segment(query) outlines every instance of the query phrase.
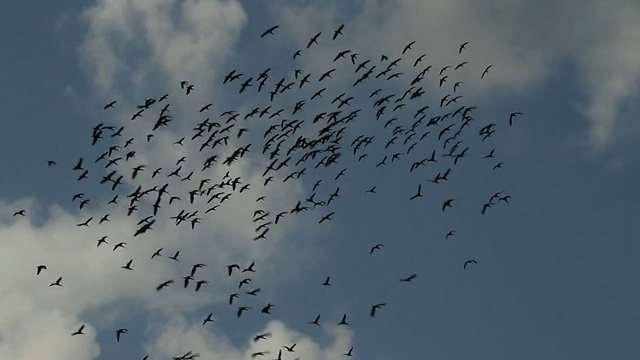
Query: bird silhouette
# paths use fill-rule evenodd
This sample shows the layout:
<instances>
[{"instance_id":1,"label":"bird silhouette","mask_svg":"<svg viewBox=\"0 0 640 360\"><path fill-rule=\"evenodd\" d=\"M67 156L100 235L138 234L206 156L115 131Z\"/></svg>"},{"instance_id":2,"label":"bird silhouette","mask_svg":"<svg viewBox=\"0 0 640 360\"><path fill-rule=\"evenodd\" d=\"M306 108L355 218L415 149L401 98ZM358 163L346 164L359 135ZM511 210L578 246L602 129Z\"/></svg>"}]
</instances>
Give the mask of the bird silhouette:
<instances>
[{"instance_id":1,"label":"bird silhouette","mask_svg":"<svg viewBox=\"0 0 640 360\"><path fill-rule=\"evenodd\" d=\"M466 261L465 262L463 266L463 269L466 269L467 265L470 264L477 264L476 260L471 259Z\"/></svg>"},{"instance_id":2,"label":"bird silhouette","mask_svg":"<svg viewBox=\"0 0 640 360\"><path fill-rule=\"evenodd\" d=\"M260 36L261 38L266 36L269 35L274 35L274 29L275 31L278 27L279 29L279 25L275 25L271 27L263 32Z\"/></svg>"},{"instance_id":3,"label":"bird silhouette","mask_svg":"<svg viewBox=\"0 0 640 360\"><path fill-rule=\"evenodd\" d=\"M78 335L84 335L85 333L83 331L85 327L85 325L81 325L78 330L70 334L73 336Z\"/></svg>"},{"instance_id":4,"label":"bird silhouette","mask_svg":"<svg viewBox=\"0 0 640 360\"><path fill-rule=\"evenodd\" d=\"M115 333L116 333L116 338L117 342L120 342L120 339L122 335L127 333L129 331L125 328L119 328L121 329L117 329Z\"/></svg>"}]
</instances>

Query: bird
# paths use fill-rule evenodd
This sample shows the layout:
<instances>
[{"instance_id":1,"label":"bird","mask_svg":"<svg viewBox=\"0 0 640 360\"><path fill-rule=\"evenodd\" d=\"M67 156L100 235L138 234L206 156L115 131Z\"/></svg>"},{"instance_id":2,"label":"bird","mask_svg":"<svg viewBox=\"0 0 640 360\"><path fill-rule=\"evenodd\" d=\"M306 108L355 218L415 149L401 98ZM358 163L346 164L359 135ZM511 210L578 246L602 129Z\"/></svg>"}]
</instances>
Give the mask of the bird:
<instances>
[{"instance_id":1,"label":"bird","mask_svg":"<svg viewBox=\"0 0 640 360\"><path fill-rule=\"evenodd\" d=\"M214 322L213 317L212 319L213 313L210 313L204 320L202 324L203 326L208 322Z\"/></svg>"},{"instance_id":2,"label":"bird","mask_svg":"<svg viewBox=\"0 0 640 360\"><path fill-rule=\"evenodd\" d=\"M342 355L350 357L354 356L352 354L353 350L353 346L351 347L350 348L347 353L346 353Z\"/></svg>"},{"instance_id":3,"label":"bird","mask_svg":"<svg viewBox=\"0 0 640 360\"><path fill-rule=\"evenodd\" d=\"M336 39L338 35L342 35L342 31L345 25L346 24L342 24L335 30L333 35L332 40L334 40Z\"/></svg>"},{"instance_id":4,"label":"bird","mask_svg":"<svg viewBox=\"0 0 640 360\"><path fill-rule=\"evenodd\" d=\"M465 262L463 266L463 269L466 269L467 265L470 264L477 264L476 260L471 259L466 261Z\"/></svg>"},{"instance_id":5,"label":"bird","mask_svg":"<svg viewBox=\"0 0 640 360\"><path fill-rule=\"evenodd\" d=\"M267 314L271 314L271 310L274 305L270 303L269 303L261 309L261 313Z\"/></svg>"},{"instance_id":6,"label":"bird","mask_svg":"<svg viewBox=\"0 0 640 360\"><path fill-rule=\"evenodd\" d=\"M413 44L415 44L416 41L411 41L411 42L407 44L404 48L402 52L403 55L409 50L411 49Z\"/></svg>"},{"instance_id":7,"label":"bird","mask_svg":"<svg viewBox=\"0 0 640 360\"><path fill-rule=\"evenodd\" d=\"M128 270L133 271L133 269L131 267L133 261L132 259L128 261L126 265L122 266L123 269L127 269Z\"/></svg>"},{"instance_id":8,"label":"bird","mask_svg":"<svg viewBox=\"0 0 640 360\"><path fill-rule=\"evenodd\" d=\"M49 287L54 286L58 286L62 287L61 283L62 279L62 277L58 277L58 279L54 282L49 285Z\"/></svg>"},{"instance_id":9,"label":"bird","mask_svg":"<svg viewBox=\"0 0 640 360\"><path fill-rule=\"evenodd\" d=\"M37 268L37 274L35 275L40 275L40 274L42 271L47 269L46 265L38 265Z\"/></svg>"},{"instance_id":10,"label":"bird","mask_svg":"<svg viewBox=\"0 0 640 360\"><path fill-rule=\"evenodd\" d=\"M446 200L445 200L442 205L442 212L444 212L447 207L452 207L452 202L456 199L450 198Z\"/></svg>"},{"instance_id":11,"label":"bird","mask_svg":"<svg viewBox=\"0 0 640 360\"><path fill-rule=\"evenodd\" d=\"M163 288L168 286L174 282L174 280L167 280L156 287L156 291L159 291L163 289Z\"/></svg>"},{"instance_id":12,"label":"bird","mask_svg":"<svg viewBox=\"0 0 640 360\"><path fill-rule=\"evenodd\" d=\"M112 101L106 104L103 109L105 110L109 108L113 108L117 101L113 100L115 101Z\"/></svg>"},{"instance_id":13,"label":"bird","mask_svg":"<svg viewBox=\"0 0 640 360\"><path fill-rule=\"evenodd\" d=\"M78 330L70 334L73 336L78 335L84 335L85 333L83 331L85 327L84 323L83 325L80 326Z\"/></svg>"},{"instance_id":14,"label":"bird","mask_svg":"<svg viewBox=\"0 0 640 360\"><path fill-rule=\"evenodd\" d=\"M240 266L237 264L226 265L228 272L228 276L231 276L234 268L240 270Z\"/></svg>"},{"instance_id":15,"label":"bird","mask_svg":"<svg viewBox=\"0 0 640 360\"><path fill-rule=\"evenodd\" d=\"M125 328L119 328L121 329L117 329L115 333L116 333L116 339L118 343L122 334L125 334L129 331Z\"/></svg>"},{"instance_id":16,"label":"bird","mask_svg":"<svg viewBox=\"0 0 640 360\"><path fill-rule=\"evenodd\" d=\"M176 251L176 253L172 256L168 258L175 261L179 261L178 258L180 251Z\"/></svg>"},{"instance_id":17,"label":"bird","mask_svg":"<svg viewBox=\"0 0 640 360\"><path fill-rule=\"evenodd\" d=\"M460 45L459 49L459 53L460 55L465 48L468 43L468 41Z\"/></svg>"},{"instance_id":18,"label":"bird","mask_svg":"<svg viewBox=\"0 0 640 360\"><path fill-rule=\"evenodd\" d=\"M253 342L256 342L260 340L265 340L272 335L270 332L266 332L268 333L263 333L255 335L253 338Z\"/></svg>"},{"instance_id":19,"label":"bird","mask_svg":"<svg viewBox=\"0 0 640 360\"><path fill-rule=\"evenodd\" d=\"M14 218L16 216L27 216L25 215L26 209L21 209L21 210L14 212L13 214Z\"/></svg>"},{"instance_id":20,"label":"bird","mask_svg":"<svg viewBox=\"0 0 640 360\"><path fill-rule=\"evenodd\" d=\"M322 285L327 286L331 286L330 281L330 276L327 276L323 283L322 284Z\"/></svg>"},{"instance_id":21,"label":"bird","mask_svg":"<svg viewBox=\"0 0 640 360\"><path fill-rule=\"evenodd\" d=\"M373 317L375 316L376 310L380 309L382 307L386 306L386 303L380 303L378 304L372 305L370 311L370 316Z\"/></svg>"},{"instance_id":22,"label":"bird","mask_svg":"<svg viewBox=\"0 0 640 360\"><path fill-rule=\"evenodd\" d=\"M318 314L313 321L308 322L308 324L313 324L317 326L320 326L319 322L321 314Z\"/></svg>"},{"instance_id":23,"label":"bird","mask_svg":"<svg viewBox=\"0 0 640 360\"><path fill-rule=\"evenodd\" d=\"M421 184L419 184L418 187L416 194L412 195L409 200L413 200L419 197L423 197L421 193Z\"/></svg>"},{"instance_id":24,"label":"bird","mask_svg":"<svg viewBox=\"0 0 640 360\"><path fill-rule=\"evenodd\" d=\"M337 324L340 325L349 325L347 321L347 316L348 315L344 314L341 319L339 323Z\"/></svg>"},{"instance_id":25,"label":"bird","mask_svg":"<svg viewBox=\"0 0 640 360\"><path fill-rule=\"evenodd\" d=\"M240 318L243 312L247 311L251 309L251 307L243 306L242 306L238 308L237 314L236 314L238 318Z\"/></svg>"},{"instance_id":26,"label":"bird","mask_svg":"<svg viewBox=\"0 0 640 360\"><path fill-rule=\"evenodd\" d=\"M283 347L289 352L294 352L294 349L296 345L296 343L293 344L289 346L284 345Z\"/></svg>"},{"instance_id":27,"label":"bird","mask_svg":"<svg viewBox=\"0 0 640 360\"><path fill-rule=\"evenodd\" d=\"M400 279L400 282L409 282L413 280L417 277L417 274L412 274L408 276Z\"/></svg>"},{"instance_id":28,"label":"bird","mask_svg":"<svg viewBox=\"0 0 640 360\"><path fill-rule=\"evenodd\" d=\"M519 115L523 115L523 113L519 112L514 112L510 114L509 119L509 124L511 127L513 119L517 116Z\"/></svg>"},{"instance_id":29,"label":"bird","mask_svg":"<svg viewBox=\"0 0 640 360\"><path fill-rule=\"evenodd\" d=\"M374 254L372 253L376 250L379 250L383 248L385 246L382 244L377 244L375 245L371 248L369 253L371 254L369 255Z\"/></svg>"},{"instance_id":30,"label":"bird","mask_svg":"<svg viewBox=\"0 0 640 360\"><path fill-rule=\"evenodd\" d=\"M482 71L481 79L485 77L484 76L488 73L489 69L494 65L490 64L492 65L487 66L483 72Z\"/></svg>"},{"instance_id":31,"label":"bird","mask_svg":"<svg viewBox=\"0 0 640 360\"><path fill-rule=\"evenodd\" d=\"M263 32L260 36L261 38L266 36L270 34L270 35L274 35L274 29L275 31L278 27L279 29L279 25L275 25L271 27Z\"/></svg>"},{"instance_id":32,"label":"bird","mask_svg":"<svg viewBox=\"0 0 640 360\"><path fill-rule=\"evenodd\" d=\"M313 44L317 44L317 40L321 34L321 32L316 33L314 36L310 38L309 42L307 44L306 48L308 48Z\"/></svg>"}]
</instances>

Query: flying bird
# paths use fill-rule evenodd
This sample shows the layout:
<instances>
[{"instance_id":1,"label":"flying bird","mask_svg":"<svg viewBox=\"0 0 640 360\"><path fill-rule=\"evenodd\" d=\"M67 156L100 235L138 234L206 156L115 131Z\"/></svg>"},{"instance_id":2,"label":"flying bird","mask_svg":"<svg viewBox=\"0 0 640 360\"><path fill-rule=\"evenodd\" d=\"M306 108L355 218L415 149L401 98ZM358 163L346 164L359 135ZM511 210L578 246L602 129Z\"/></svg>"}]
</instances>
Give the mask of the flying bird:
<instances>
[{"instance_id":1,"label":"flying bird","mask_svg":"<svg viewBox=\"0 0 640 360\"><path fill-rule=\"evenodd\" d=\"M343 24L342 24L335 30L333 35L332 40L334 40L336 39L338 35L342 35L342 31L345 25Z\"/></svg>"},{"instance_id":2,"label":"flying bird","mask_svg":"<svg viewBox=\"0 0 640 360\"><path fill-rule=\"evenodd\" d=\"M266 36L270 34L270 35L274 35L274 29L275 31L278 27L279 29L279 25L275 25L268 29L263 32L260 36L261 38Z\"/></svg>"},{"instance_id":3,"label":"flying bird","mask_svg":"<svg viewBox=\"0 0 640 360\"><path fill-rule=\"evenodd\" d=\"M61 283L62 277L59 277L55 282L50 284L49 287L55 286L59 286L62 287Z\"/></svg>"},{"instance_id":4,"label":"flying bird","mask_svg":"<svg viewBox=\"0 0 640 360\"><path fill-rule=\"evenodd\" d=\"M116 331L116 339L118 343L122 334L125 334L129 331L125 328L121 328L117 330Z\"/></svg>"},{"instance_id":5,"label":"flying bird","mask_svg":"<svg viewBox=\"0 0 640 360\"><path fill-rule=\"evenodd\" d=\"M523 113L519 112L514 112L510 114L509 119L509 124L511 127L513 119L517 116L519 115L523 115Z\"/></svg>"},{"instance_id":6,"label":"flying bird","mask_svg":"<svg viewBox=\"0 0 640 360\"><path fill-rule=\"evenodd\" d=\"M417 274L412 274L404 278L402 278L401 277L400 282L409 282L413 280L417 277Z\"/></svg>"},{"instance_id":7,"label":"flying bird","mask_svg":"<svg viewBox=\"0 0 640 360\"><path fill-rule=\"evenodd\" d=\"M85 327L85 325L81 325L78 330L70 334L73 336L78 335L84 335L85 333L83 331Z\"/></svg>"},{"instance_id":8,"label":"flying bird","mask_svg":"<svg viewBox=\"0 0 640 360\"><path fill-rule=\"evenodd\" d=\"M465 262L463 266L463 269L466 269L467 265L470 264L477 264L477 262L475 260L471 259L466 261Z\"/></svg>"},{"instance_id":9,"label":"flying bird","mask_svg":"<svg viewBox=\"0 0 640 360\"><path fill-rule=\"evenodd\" d=\"M469 42L464 42L464 43L460 45L459 49L459 53L460 55L465 48L468 43Z\"/></svg>"},{"instance_id":10,"label":"flying bird","mask_svg":"<svg viewBox=\"0 0 640 360\"><path fill-rule=\"evenodd\" d=\"M494 65L490 64L492 65L487 66L483 72L481 76L481 79L485 77L484 76L488 73L489 69Z\"/></svg>"},{"instance_id":11,"label":"flying bird","mask_svg":"<svg viewBox=\"0 0 640 360\"><path fill-rule=\"evenodd\" d=\"M35 275L40 275L40 274L42 271L47 269L46 265L38 265L37 268L37 274Z\"/></svg>"},{"instance_id":12,"label":"flying bird","mask_svg":"<svg viewBox=\"0 0 640 360\"><path fill-rule=\"evenodd\" d=\"M370 316L373 317L375 316L376 310L380 309L382 307L386 306L386 303L380 303L378 304L372 305L370 309Z\"/></svg>"},{"instance_id":13,"label":"flying bird","mask_svg":"<svg viewBox=\"0 0 640 360\"><path fill-rule=\"evenodd\" d=\"M376 250L379 250L383 248L385 246L382 244L377 244L371 248L370 251L370 255L374 253L373 252Z\"/></svg>"}]
</instances>

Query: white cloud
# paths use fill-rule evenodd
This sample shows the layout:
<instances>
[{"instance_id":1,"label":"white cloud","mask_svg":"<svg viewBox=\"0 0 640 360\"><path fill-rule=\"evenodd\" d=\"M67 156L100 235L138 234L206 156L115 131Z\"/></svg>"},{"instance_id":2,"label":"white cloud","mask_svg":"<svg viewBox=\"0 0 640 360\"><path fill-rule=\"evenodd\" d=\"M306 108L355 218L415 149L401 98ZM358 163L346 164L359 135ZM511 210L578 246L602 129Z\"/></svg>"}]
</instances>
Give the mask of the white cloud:
<instances>
[{"instance_id":1,"label":"white cloud","mask_svg":"<svg viewBox=\"0 0 640 360\"><path fill-rule=\"evenodd\" d=\"M283 358L297 358L311 360L326 360L338 358L348 351L352 344L352 334L348 329L344 329L333 326L323 328L324 332L330 338L330 342L325 346L320 345L310 337L288 328L282 323L278 321L271 321L258 333L265 334L270 334L266 339L257 341L249 340L245 346L238 347L230 343L224 335L216 332L215 325L204 327L199 324L188 324L183 318L172 318L154 343L147 347L147 352L154 355L179 357L189 351L200 354L200 358L212 358L226 360L238 360L250 358L253 353L264 352L266 356L257 358L276 358L279 350L283 352ZM294 352L290 354L283 346L292 346L295 342ZM212 326L214 330L210 330Z\"/></svg>"}]
</instances>

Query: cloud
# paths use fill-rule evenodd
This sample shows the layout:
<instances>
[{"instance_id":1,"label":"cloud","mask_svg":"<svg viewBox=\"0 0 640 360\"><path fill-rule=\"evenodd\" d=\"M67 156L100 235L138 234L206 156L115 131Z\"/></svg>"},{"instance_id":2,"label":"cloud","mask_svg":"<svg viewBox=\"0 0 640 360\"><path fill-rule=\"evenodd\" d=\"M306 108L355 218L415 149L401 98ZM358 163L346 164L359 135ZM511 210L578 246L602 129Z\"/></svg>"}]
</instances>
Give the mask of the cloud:
<instances>
[{"instance_id":1,"label":"cloud","mask_svg":"<svg viewBox=\"0 0 640 360\"><path fill-rule=\"evenodd\" d=\"M583 98L574 106L591 126L582 139L593 150L603 150L614 145L616 140L627 138L619 132L633 119L621 110L638 99L640 72L640 51L635 44L639 42L640 5L633 1L617 1L605 4L595 1L588 1L577 7L572 4L544 1L479 2L466 0L425 2L417 0L383 2L373 1L361 1L356 5L291 5L278 12L281 21L289 28L306 28L305 32L294 32L293 39L302 48L311 34L322 29L325 37L331 36L326 24L338 25L348 7L358 15L346 24L345 43L351 44L363 59L369 58L378 59L382 48L388 53L399 54L407 43L416 40L415 50L406 56L412 60L425 50L427 63L433 65L432 75L446 65L454 66L466 59L470 63L455 75L464 84L465 96L475 98L480 101L500 90L527 96L541 90L566 69L567 64L574 65L576 86L583 89ZM484 68L493 64L493 71L481 81L477 81ZM331 53L341 51L340 42L328 44ZM458 55L458 46L467 40L469 44L462 55ZM576 133L583 133L581 124L575 123ZM317 59L302 59L313 64ZM410 61L402 64L406 68L411 66ZM431 90L440 92L434 85Z\"/></svg>"},{"instance_id":2,"label":"cloud","mask_svg":"<svg viewBox=\"0 0 640 360\"><path fill-rule=\"evenodd\" d=\"M178 357L188 352L199 353L201 358L211 358L227 360L238 360L252 358L252 354L262 352L268 358L276 358L279 351L283 351L283 359L289 353L283 346L291 346L295 344L293 356L297 358L311 360L327 360L342 357L352 345L352 332L335 326L322 328L329 339L328 343L324 346L320 345L310 337L290 329L280 321L270 321L259 333L268 335L267 339L255 341L251 340L241 346L237 346L229 342L225 336L208 327L204 327L198 324L189 324L182 318L172 318L162 330L162 334L158 336L155 342L147 347L146 351L154 356L167 356Z\"/></svg>"}]
</instances>

